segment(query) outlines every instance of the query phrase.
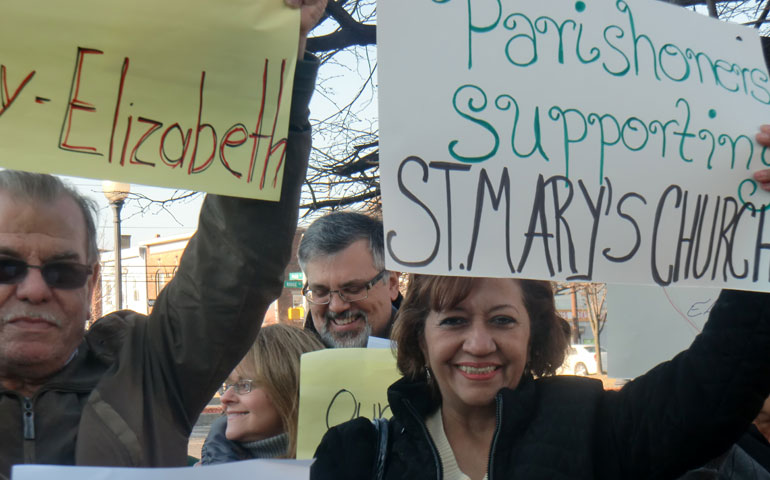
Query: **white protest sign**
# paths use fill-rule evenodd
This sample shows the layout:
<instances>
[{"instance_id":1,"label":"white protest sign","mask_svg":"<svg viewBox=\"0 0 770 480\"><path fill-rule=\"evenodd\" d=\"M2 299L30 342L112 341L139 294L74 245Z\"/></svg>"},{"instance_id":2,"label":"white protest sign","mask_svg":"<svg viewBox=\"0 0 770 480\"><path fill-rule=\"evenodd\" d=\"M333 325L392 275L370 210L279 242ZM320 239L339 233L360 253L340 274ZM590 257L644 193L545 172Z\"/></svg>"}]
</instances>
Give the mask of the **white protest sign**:
<instances>
[{"instance_id":1,"label":"white protest sign","mask_svg":"<svg viewBox=\"0 0 770 480\"><path fill-rule=\"evenodd\" d=\"M62 466L50 465L17 465L12 468L11 480L47 480L51 479L64 480L207 480L214 478L249 478L291 480L308 480L311 462L307 460L266 460L258 459L207 466L170 468L134 468Z\"/></svg>"},{"instance_id":2,"label":"white protest sign","mask_svg":"<svg viewBox=\"0 0 770 480\"><path fill-rule=\"evenodd\" d=\"M606 342L608 350L608 376L615 378L635 378L662 362L670 359L680 352L688 348L696 336L701 332L713 305L718 297L720 290L715 288L679 288L644 286L609 285L607 296L607 308L612 319L605 327Z\"/></svg>"},{"instance_id":3,"label":"white protest sign","mask_svg":"<svg viewBox=\"0 0 770 480\"><path fill-rule=\"evenodd\" d=\"M373 336L369 336L367 343L367 348L371 348L390 349L391 347L391 340L389 339L378 337Z\"/></svg>"},{"instance_id":4,"label":"white protest sign","mask_svg":"<svg viewBox=\"0 0 770 480\"><path fill-rule=\"evenodd\" d=\"M758 189L750 173L770 166L770 154L752 139L760 124L770 122L770 83L755 31L700 16L683 8L646 0L554 0L535 2L504 0L389 0L378 5L382 192L388 269L440 274L679 285L729 286L752 290L770 291L770 232L764 214L770 195Z\"/></svg>"}]
</instances>

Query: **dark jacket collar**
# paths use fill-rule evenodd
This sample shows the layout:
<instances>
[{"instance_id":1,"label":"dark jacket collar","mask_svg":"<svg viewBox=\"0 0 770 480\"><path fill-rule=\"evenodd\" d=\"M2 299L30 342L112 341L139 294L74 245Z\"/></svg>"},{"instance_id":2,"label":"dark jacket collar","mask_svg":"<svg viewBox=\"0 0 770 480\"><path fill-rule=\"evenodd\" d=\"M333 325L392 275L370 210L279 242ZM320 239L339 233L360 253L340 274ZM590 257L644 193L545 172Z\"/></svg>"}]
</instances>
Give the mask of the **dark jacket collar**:
<instances>
[{"instance_id":1,"label":"dark jacket collar","mask_svg":"<svg viewBox=\"0 0 770 480\"><path fill-rule=\"evenodd\" d=\"M503 388L496 395L496 417L497 426L491 454L493 468L496 476L505 477L507 472L511 471L510 459L505 455L495 453L510 451L517 439L522 438L534 417L537 404L537 384L529 374L523 376L516 389ZM389 405L394 414L394 419L398 420L404 428L401 433L406 432L417 441L416 445L433 445L424 424L425 418L438 408L440 399L435 396L425 381L412 381L402 378L388 388ZM420 462L429 462L429 456L420 460ZM437 455L434 445L431 452Z\"/></svg>"},{"instance_id":2,"label":"dark jacket collar","mask_svg":"<svg viewBox=\"0 0 770 480\"><path fill-rule=\"evenodd\" d=\"M436 398L428 384L424 381L413 381L403 377L388 388L388 397L389 405L395 416L402 418L407 418L412 415L407 406L408 404L415 409L417 414L423 419L438 408L440 399Z\"/></svg>"},{"instance_id":3,"label":"dark jacket collar","mask_svg":"<svg viewBox=\"0 0 770 480\"><path fill-rule=\"evenodd\" d=\"M402 378L389 387L388 392L389 405L394 414L400 418L408 418L411 414L407 405L411 405L422 420L438 408L440 399L435 397L427 383L421 380L415 381ZM496 399L498 403L502 402L504 423L503 428L507 430L527 419L536 406L536 383L531 375L525 373L516 389L503 388L498 393Z\"/></svg>"}]
</instances>

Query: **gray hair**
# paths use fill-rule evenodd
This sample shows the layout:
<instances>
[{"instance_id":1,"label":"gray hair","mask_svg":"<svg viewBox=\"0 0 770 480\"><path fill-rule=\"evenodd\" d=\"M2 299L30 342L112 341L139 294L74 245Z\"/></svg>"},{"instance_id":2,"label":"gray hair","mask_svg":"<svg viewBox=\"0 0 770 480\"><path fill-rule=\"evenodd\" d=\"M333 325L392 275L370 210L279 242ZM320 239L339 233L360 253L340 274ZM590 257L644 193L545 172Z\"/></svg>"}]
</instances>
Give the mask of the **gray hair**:
<instances>
[{"instance_id":1,"label":"gray hair","mask_svg":"<svg viewBox=\"0 0 770 480\"><path fill-rule=\"evenodd\" d=\"M382 221L360 213L342 211L344 212L333 212L314 221L305 232L300 242L298 250L298 261L301 269L305 272L307 263L319 257L330 256L340 252L355 242L363 239L368 241L375 269L384 271L384 238Z\"/></svg>"},{"instance_id":2,"label":"gray hair","mask_svg":"<svg viewBox=\"0 0 770 480\"><path fill-rule=\"evenodd\" d=\"M83 196L71 186L66 184L59 178L53 175L11 170L2 170L0 174L0 190L5 191L17 198L42 203L52 203L63 195L69 197L77 204L83 215L86 228L87 243L86 248L86 261L90 266L98 262L98 252L96 226L97 204L92 200Z\"/></svg>"}]
</instances>

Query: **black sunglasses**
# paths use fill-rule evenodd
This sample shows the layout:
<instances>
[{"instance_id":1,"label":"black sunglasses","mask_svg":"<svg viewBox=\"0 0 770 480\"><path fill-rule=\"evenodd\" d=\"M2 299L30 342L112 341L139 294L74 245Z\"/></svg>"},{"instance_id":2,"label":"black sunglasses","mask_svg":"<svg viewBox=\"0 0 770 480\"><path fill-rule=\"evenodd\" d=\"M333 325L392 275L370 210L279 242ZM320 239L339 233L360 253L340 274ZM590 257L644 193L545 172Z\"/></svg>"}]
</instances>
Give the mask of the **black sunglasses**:
<instances>
[{"instance_id":1,"label":"black sunglasses","mask_svg":"<svg viewBox=\"0 0 770 480\"><path fill-rule=\"evenodd\" d=\"M83 287L85 285L89 275L93 272L92 267L74 262L60 261L49 262L39 266L35 265L30 265L23 261L17 259L5 258L0 258L0 284L13 284L20 283L25 277L31 268L40 270L42 276L48 286L52 288L61 289L75 289Z\"/></svg>"}]
</instances>

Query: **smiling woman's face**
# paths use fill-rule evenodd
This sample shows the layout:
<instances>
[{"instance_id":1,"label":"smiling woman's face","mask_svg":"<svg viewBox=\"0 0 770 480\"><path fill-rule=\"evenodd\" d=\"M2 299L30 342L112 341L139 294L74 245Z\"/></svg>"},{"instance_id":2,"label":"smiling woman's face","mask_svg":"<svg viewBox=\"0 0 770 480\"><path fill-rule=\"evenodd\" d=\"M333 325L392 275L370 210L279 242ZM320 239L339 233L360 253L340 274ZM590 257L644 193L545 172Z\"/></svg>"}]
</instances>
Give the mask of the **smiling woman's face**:
<instances>
[{"instance_id":1,"label":"smiling woman's face","mask_svg":"<svg viewBox=\"0 0 770 480\"><path fill-rule=\"evenodd\" d=\"M530 333L530 319L523 302L522 292L518 280L506 279L477 279L467 297L452 309L440 312L431 311L426 319L424 334L423 351L442 396L442 407L460 412L479 407L486 408L493 404L496 393L503 387L516 388L520 380L527 362Z\"/></svg>"},{"instance_id":2,"label":"smiling woman's face","mask_svg":"<svg viewBox=\"0 0 770 480\"><path fill-rule=\"evenodd\" d=\"M233 441L246 442L261 440L283 433L283 424L279 414L266 392L258 383L253 383L251 392L243 394L237 394L234 387L229 388L221 397L227 419L226 438ZM240 375L234 372L227 380L227 384L232 384L252 377Z\"/></svg>"}]
</instances>

